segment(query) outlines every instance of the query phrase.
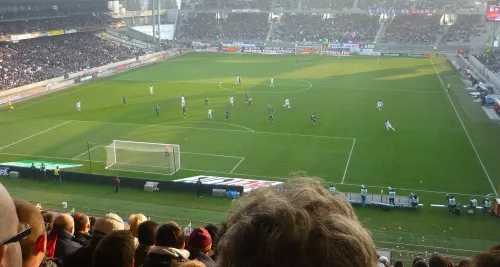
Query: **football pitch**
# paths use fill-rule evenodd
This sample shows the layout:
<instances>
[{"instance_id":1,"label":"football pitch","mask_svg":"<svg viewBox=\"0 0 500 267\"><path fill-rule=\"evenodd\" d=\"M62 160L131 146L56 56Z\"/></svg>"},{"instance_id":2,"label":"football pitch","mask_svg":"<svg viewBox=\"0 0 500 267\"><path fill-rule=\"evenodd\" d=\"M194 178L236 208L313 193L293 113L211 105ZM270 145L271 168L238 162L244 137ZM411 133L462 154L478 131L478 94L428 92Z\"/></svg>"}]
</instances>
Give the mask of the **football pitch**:
<instances>
[{"instance_id":1,"label":"football pitch","mask_svg":"<svg viewBox=\"0 0 500 267\"><path fill-rule=\"evenodd\" d=\"M500 125L489 121L479 105L472 103L456 71L452 70L444 58L421 59L407 58L243 55L215 54L189 54L155 64L16 104L14 110L1 110L2 137L0 141L0 161L31 160L72 162L84 165L76 171L90 172L89 159L94 173L169 180L198 175L281 180L298 175L318 176L346 191L357 192L363 183L373 193L390 186L397 189L399 194L418 193L423 204L444 202L444 193L454 193L462 203L466 203L470 195L482 196L496 192L500 182L500 165L498 161ZM181 170L172 175L106 170L106 146L117 140L180 145ZM187 113L185 119L181 112L181 95L186 97ZM390 120L396 131L386 131L384 122ZM274 123L269 120L268 101L274 112ZM246 105L245 93L253 98L253 105ZM82 112L76 112L76 101L82 101ZM375 106L380 99L385 106L379 112ZM290 98L291 109L283 106L285 98ZM236 75L242 76L242 85L235 85ZM213 110L213 120L206 118L209 107ZM318 116L317 126L313 126L311 114ZM449 82L453 90L448 94L444 88ZM230 107L230 118L225 120L225 109ZM269 86L270 77L274 77L275 88ZM154 96L149 95L149 85L154 86ZM474 226L481 228L482 219L476 220ZM236 99L233 107L228 101L232 95ZM158 117L155 113L156 103L161 109ZM127 99L126 107L121 101L124 95ZM469 218L460 218L466 226Z\"/></svg>"}]
</instances>

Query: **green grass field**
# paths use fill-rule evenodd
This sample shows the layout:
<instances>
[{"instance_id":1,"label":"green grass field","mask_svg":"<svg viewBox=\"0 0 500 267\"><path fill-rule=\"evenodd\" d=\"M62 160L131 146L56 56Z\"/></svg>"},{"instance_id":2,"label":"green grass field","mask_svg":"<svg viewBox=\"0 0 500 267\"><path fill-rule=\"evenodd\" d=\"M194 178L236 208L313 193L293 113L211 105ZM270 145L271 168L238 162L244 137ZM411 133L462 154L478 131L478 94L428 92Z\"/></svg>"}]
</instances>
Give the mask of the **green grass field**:
<instances>
[{"instance_id":1,"label":"green grass field","mask_svg":"<svg viewBox=\"0 0 500 267\"><path fill-rule=\"evenodd\" d=\"M455 193L460 202L466 203L471 194L481 196L495 192L500 182L500 166L498 156L500 125L490 122L481 109L467 94L458 74L450 68L444 58L432 59L357 57L341 58L321 56L274 56L215 54L189 54L153 65L16 104L14 109L1 111L0 122L3 126L0 142L0 161L29 160L73 162L84 165L76 171L89 172L87 143L91 144L92 167L94 172L143 178L172 179L204 174L233 177L265 179L286 179L297 173L320 177L336 185L339 190L357 192L361 184L367 185L370 192L375 193L392 185L400 195L417 192L423 204L443 203L445 192ZM361 221L371 229L380 247L400 250L401 243L417 242L421 246L403 249L419 252L443 249L442 253L467 255L473 252L444 250L458 248L473 251L486 248L500 238L495 229L499 223L496 219L484 216L453 216L444 211L423 210L416 212L397 210L384 213L375 208L357 209ZM15 196L35 201L54 203L66 201L75 206L126 212L143 212L157 218L172 218L185 222L215 222L223 220L230 205L228 201L214 198L195 199L189 195L169 193L148 194L128 188L118 195L110 195L110 188L80 184L55 185L1 179ZM106 153L103 147L110 144L114 140L179 144L181 149L181 170L173 176L105 170ZM223 120L230 96L236 97L229 121ZM181 116L180 96L185 95L188 109L186 119ZM272 103L275 114L275 124L268 121L267 101ZM243 100L246 92L253 97L254 106L247 106ZM388 118L397 131L387 133L384 123ZM453 84L450 99L441 82ZM234 85L236 74L242 76L243 86ZM314 112L318 117L318 124L313 127L310 117ZM380 112L375 108L378 100L384 101L384 109ZM290 98L291 110L282 106L285 98ZM214 120L207 120L208 107L213 109ZM276 88L269 88L269 77L275 77ZM75 112L76 101L82 101L82 112ZM155 103L160 104L160 117L155 116ZM154 96L150 96L148 90L150 83L155 89ZM122 95L127 97L128 106L122 104ZM159 171L156 165L150 168L152 173ZM209 97L209 106L204 105L205 97ZM409 252L399 257L405 258L411 256Z\"/></svg>"}]
</instances>

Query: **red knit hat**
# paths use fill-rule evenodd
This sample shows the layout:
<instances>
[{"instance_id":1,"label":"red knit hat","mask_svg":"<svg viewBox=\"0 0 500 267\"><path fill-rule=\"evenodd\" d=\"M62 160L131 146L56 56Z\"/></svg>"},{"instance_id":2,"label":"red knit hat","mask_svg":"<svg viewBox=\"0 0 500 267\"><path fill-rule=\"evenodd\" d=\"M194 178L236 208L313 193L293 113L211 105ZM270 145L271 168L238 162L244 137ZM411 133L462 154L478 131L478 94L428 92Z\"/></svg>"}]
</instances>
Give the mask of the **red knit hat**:
<instances>
[{"instance_id":1,"label":"red knit hat","mask_svg":"<svg viewBox=\"0 0 500 267\"><path fill-rule=\"evenodd\" d=\"M197 250L206 253L210 251L212 246L212 240L210 235L206 229L201 227L193 230L188 239L188 248L192 250Z\"/></svg>"}]
</instances>

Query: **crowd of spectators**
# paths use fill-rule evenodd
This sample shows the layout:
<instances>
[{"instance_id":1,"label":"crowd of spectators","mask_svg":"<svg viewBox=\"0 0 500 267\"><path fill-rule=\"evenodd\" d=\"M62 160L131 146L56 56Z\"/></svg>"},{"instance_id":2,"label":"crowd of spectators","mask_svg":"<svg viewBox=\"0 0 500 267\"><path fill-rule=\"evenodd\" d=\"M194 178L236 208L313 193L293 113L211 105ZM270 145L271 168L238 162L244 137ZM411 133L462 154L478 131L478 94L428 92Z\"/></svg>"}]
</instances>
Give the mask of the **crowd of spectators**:
<instances>
[{"instance_id":1,"label":"crowd of spectators","mask_svg":"<svg viewBox=\"0 0 500 267\"><path fill-rule=\"evenodd\" d=\"M487 67L487 68L493 72L500 73L500 54L499 50L494 52L490 52L482 54L475 55L476 58Z\"/></svg>"},{"instance_id":2,"label":"crowd of spectators","mask_svg":"<svg viewBox=\"0 0 500 267\"><path fill-rule=\"evenodd\" d=\"M434 43L438 32L440 28L440 15L399 15L401 16L396 16L392 19L388 21L388 26L383 40L386 42L407 43Z\"/></svg>"},{"instance_id":3,"label":"crowd of spectators","mask_svg":"<svg viewBox=\"0 0 500 267\"><path fill-rule=\"evenodd\" d=\"M127 222L113 212L97 218L81 213L68 214L44 210L39 206L23 200L14 200L0 183L0 227L0 266L17 267L60 267L64 266L79 267L186 267L301 266L384 267L403 267L403 262L397 261L392 265L389 259L377 254L375 244L368 230L363 227L352 207L345 199L343 195L327 191L319 179L297 178L286 182L283 189L268 187L257 189L234 201L227 220L218 225L211 224L193 229L180 227L176 222L160 223L149 219L142 214L132 214ZM500 265L500 244L486 251L477 253L473 258L464 258L457 263L435 252L427 260L416 256L408 267L444 267L453 266L468 267L491 267Z\"/></svg>"},{"instance_id":4,"label":"crowd of spectators","mask_svg":"<svg viewBox=\"0 0 500 267\"><path fill-rule=\"evenodd\" d=\"M0 21L7 20L21 20L31 18L42 18L62 16L66 16L75 14L92 13L99 13L107 10L107 2L95 1L88 2L75 1L63 3L53 3L49 2L41 3L37 3L34 1L28 4L0 4Z\"/></svg>"},{"instance_id":5,"label":"crowd of spectators","mask_svg":"<svg viewBox=\"0 0 500 267\"><path fill-rule=\"evenodd\" d=\"M358 0L358 2L357 7L361 9L365 10L373 8L396 9L410 9L412 8L414 4L414 0Z\"/></svg>"},{"instance_id":6,"label":"crowd of spectators","mask_svg":"<svg viewBox=\"0 0 500 267\"><path fill-rule=\"evenodd\" d=\"M480 15L458 15L456 19L453 23L443 35L440 41L442 43L448 43L453 42L464 43L470 42L471 36L480 34L483 29L481 24L479 23L481 19L485 19Z\"/></svg>"},{"instance_id":7,"label":"crowd of spectators","mask_svg":"<svg viewBox=\"0 0 500 267\"><path fill-rule=\"evenodd\" d=\"M196 3L195 8L200 10L215 9L251 9L270 10L272 4L272 0L201 0Z\"/></svg>"},{"instance_id":8,"label":"crowd of spectators","mask_svg":"<svg viewBox=\"0 0 500 267\"><path fill-rule=\"evenodd\" d=\"M180 28L180 39L208 40L216 40L221 38L222 34L218 25L218 21L216 18L216 14L212 13L198 13L188 17L186 21L182 25Z\"/></svg>"},{"instance_id":9,"label":"crowd of spectators","mask_svg":"<svg viewBox=\"0 0 500 267\"><path fill-rule=\"evenodd\" d=\"M379 27L379 20L378 16L374 16L363 14L343 14L328 18L320 15L314 15L296 14L294 15L287 15L283 16L277 28L274 32L272 38L276 40L290 41L313 40L325 39L343 41L374 41ZM355 33L353 38L353 33Z\"/></svg>"},{"instance_id":10,"label":"crowd of spectators","mask_svg":"<svg viewBox=\"0 0 500 267\"><path fill-rule=\"evenodd\" d=\"M268 22L269 14L265 13L254 14L252 13L230 13L227 18L222 24L222 34L225 40L265 40L270 29L270 23Z\"/></svg>"},{"instance_id":11,"label":"crowd of spectators","mask_svg":"<svg viewBox=\"0 0 500 267\"><path fill-rule=\"evenodd\" d=\"M302 8L305 9L316 9L320 8L324 9L324 8L336 10L341 10L345 8L350 9L354 6L354 1L350 0L303 0L302 3Z\"/></svg>"},{"instance_id":12,"label":"crowd of spectators","mask_svg":"<svg viewBox=\"0 0 500 267\"><path fill-rule=\"evenodd\" d=\"M32 20L8 21L0 22L0 36L37 32L45 32L55 30L64 30L75 29L83 27L98 26L102 26L109 25L114 22L118 22L118 20L112 18L106 14L85 14L81 15L74 15L66 17L61 17Z\"/></svg>"},{"instance_id":13,"label":"crowd of spectators","mask_svg":"<svg viewBox=\"0 0 500 267\"><path fill-rule=\"evenodd\" d=\"M415 8L418 9L440 9L446 11L452 12L457 11L457 10L466 8L467 9L475 7L475 1L467 0L415 0Z\"/></svg>"},{"instance_id":14,"label":"crowd of spectators","mask_svg":"<svg viewBox=\"0 0 500 267\"><path fill-rule=\"evenodd\" d=\"M144 54L144 51L127 47L117 43L107 41L91 33L77 33L52 37L48 37L25 40L19 42L6 45L0 48L0 90L8 89L63 75L66 73L71 73L128 59Z\"/></svg>"}]
</instances>

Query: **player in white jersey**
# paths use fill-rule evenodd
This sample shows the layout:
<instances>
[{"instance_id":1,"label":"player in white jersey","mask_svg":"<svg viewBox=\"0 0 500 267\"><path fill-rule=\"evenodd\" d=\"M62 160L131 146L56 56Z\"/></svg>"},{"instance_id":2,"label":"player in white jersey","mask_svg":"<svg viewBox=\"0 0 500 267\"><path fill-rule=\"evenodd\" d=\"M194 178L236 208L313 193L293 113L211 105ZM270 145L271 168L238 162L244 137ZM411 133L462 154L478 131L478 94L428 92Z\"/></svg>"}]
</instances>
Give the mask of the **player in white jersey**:
<instances>
[{"instance_id":1,"label":"player in white jersey","mask_svg":"<svg viewBox=\"0 0 500 267\"><path fill-rule=\"evenodd\" d=\"M380 112L381 111L383 107L383 103L380 99L377 103L377 108Z\"/></svg>"},{"instance_id":2,"label":"player in white jersey","mask_svg":"<svg viewBox=\"0 0 500 267\"><path fill-rule=\"evenodd\" d=\"M285 98L285 104L282 106L290 108L290 101L288 97L286 100Z\"/></svg>"},{"instance_id":3,"label":"player in white jersey","mask_svg":"<svg viewBox=\"0 0 500 267\"><path fill-rule=\"evenodd\" d=\"M79 113L81 110L81 101L78 101L76 104L76 109Z\"/></svg>"},{"instance_id":4,"label":"player in white jersey","mask_svg":"<svg viewBox=\"0 0 500 267\"><path fill-rule=\"evenodd\" d=\"M150 85L149 90L150 95L153 95L154 94L154 90L152 85Z\"/></svg>"},{"instance_id":5,"label":"player in white jersey","mask_svg":"<svg viewBox=\"0 0 500 267\"><path fill-rule=\"evenodd\" d=\"M241 85L241 79L239 75L237 76L236 77L236 83L237 85Z\"/></svg>"},{"instance_id":6,"label":"player in white jersey","mask_svg":"<svg viewBox=\"0 0 500 267\"><path fill-rule=\"evenodd\" d=\"M395 131L395 130L391 124L389 120L386 120L385 124L386 128L386 130L390 130Z\"/></svg>"},{"instance_id":7,"label":"player in white jersey","mask_svg":"<svg viewBox=\"0 0 500 267\"><path fill-rule=\"evenodd\" d=\"M234 106L234 98L232 95L229 99L231 105Z\"/></svg>"},{"instance_id":8,"label":"player in white jersey","mask_svg":"<svg viewBox=\"0 0 500 267\"><path fill-rule=\"evenodd\" d=\"M270 82L270 87L274 88L275 87L274 84L274 79L275 78L271 77Z\"/></svg>"},{"instance_id":9,"label":"player in white jersey","mask_svg":"<svg viewBox=\"0 0 500 267\"><path fill-rule=\"evenodd\" d=\"M213 109L209 108L208 113L208 119L212 120L212 110Z\"/></svg>"},{"instance_id":10,"label":"player in white jersey","mask_svg":"<svg viewBox=\"0 0 500 267\"><path fill-rule=\"evenodd\" d=\"M181 99L181 107L187 106L186 105L185 98L182 94Z\"/></svg>"}]
</instances>

